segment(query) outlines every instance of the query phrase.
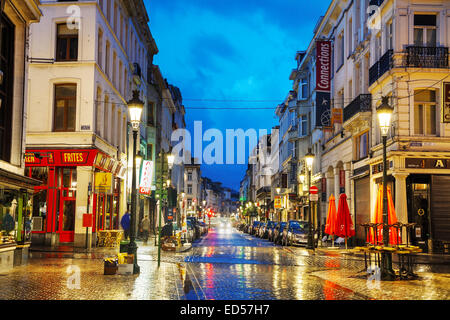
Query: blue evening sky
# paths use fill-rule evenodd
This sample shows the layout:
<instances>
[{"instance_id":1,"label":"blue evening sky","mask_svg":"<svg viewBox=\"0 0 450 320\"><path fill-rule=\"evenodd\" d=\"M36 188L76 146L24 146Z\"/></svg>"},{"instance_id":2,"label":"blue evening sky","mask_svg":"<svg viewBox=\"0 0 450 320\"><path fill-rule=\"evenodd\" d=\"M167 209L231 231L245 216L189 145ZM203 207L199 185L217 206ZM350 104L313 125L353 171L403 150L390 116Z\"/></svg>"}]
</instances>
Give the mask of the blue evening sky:
<instances>
[{"instance_id":1,"label":"blue evening sky","mask_svg":"<svg viewBox=\"0 0 450 320\"><path fill-rule=\"evenodd\" d=\"M277 105L282 102L292 88L292 83L289 79L290 71L296 67L295 55L297 51L307 49L313 35L312 31L320 16L325 14L330 0L195 0L144 0L150 20L150 28L159 50L154 59L154 64L159 65L163 75L170 83L180 88L186 110L186 125L193 135L194 121L202 121L203 132L211 128L219 129L223 134L225 146L225 129L270 129L278 123L274 112ZM248 165L210 165L202 164L202 174L220 183L237 191ZM221 108L262 108L257 110L236 110L194 109L200 107ZM204 141L203 149L212 142Z\"/></svg>"}]
</instances>

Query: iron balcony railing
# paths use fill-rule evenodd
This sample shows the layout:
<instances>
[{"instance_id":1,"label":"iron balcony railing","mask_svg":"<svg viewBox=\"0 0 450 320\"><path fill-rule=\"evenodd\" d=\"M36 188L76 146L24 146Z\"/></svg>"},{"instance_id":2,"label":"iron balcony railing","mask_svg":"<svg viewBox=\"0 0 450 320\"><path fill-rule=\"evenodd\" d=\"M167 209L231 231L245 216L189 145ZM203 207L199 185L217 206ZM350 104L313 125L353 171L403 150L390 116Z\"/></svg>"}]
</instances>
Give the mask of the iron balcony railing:
<instances>
[{"instance_id":1,"label":"iron balcony railing","mask_svg":"<svg viewBox=\"0 0 450 320\"><path fill-rule=\"evenodd\" d=\"M412 46L406 47L405 66L408 67L438 68L448 68L449 64L449 58L448 47L434 47Z\"/></svg>"},{"instance_id":2,"label":"iron balcony railing","mask_svg":"<svg viewBox=\"0 0 450 320\"><path fill-rule=\"evenodd\" d=\"M392 49L388 50L387 50L385 54L369 69L369 86L371 85L377 80L386 72L390 70L393 66L393 50Z\"/></svg>"},{"instance_id":3,"label":"iron balcony railing","mask_svg":"<svg viewBox=\"0 0 450 320\"><path fill-rule=\"evenodd\" d=\"M346 122L356 114L360 112L364 112L371 111L371 94L360 94L360 95L356 97L353 101L344 108L343 115L343 121Z\"/></svg>"}]
</instances>

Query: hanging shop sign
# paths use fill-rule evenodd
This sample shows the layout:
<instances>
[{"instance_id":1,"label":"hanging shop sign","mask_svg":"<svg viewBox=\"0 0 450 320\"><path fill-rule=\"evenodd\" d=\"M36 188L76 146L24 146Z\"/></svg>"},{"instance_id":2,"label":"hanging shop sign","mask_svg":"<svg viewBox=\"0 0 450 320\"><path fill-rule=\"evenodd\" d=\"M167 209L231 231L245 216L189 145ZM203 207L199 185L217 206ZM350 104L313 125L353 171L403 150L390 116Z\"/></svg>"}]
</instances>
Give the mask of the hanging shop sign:
<instances>
[{"instance_id":1,"label":"hanging shop sign","mask_svg":"<svg viewBox=\"0 0 450 320\"><path fill-rule=\"evenodd\" d=\"M329 127L331 122L330 115L330 101L331 79L331 41L316 41L316 85L315 89L316 93L316 125L320 127Z\"/></svg>"},{"instance_id":2,"label":"hanging shop sign","mask_svg":"<svg viewBox=\"0 0 450 320\"><path fill-rule=\"evenodd\" d=\"M340 192L340 194L345 193L345 170L340 170L339 175Z\"/></svg>"},{"instance_id":3,"label":"hanging shop sign","mask_svg":"<svg viewBox=\"0 0 450 320\"><path fill-rule=\"evenodd\" d=\"M327 185L326 180L326 178L322 178L321 181L321 187L322 195L321 199L322 197L322 202L326 202L326 196L327 188L326 183Z\"/></svg>"},{"instance_id":4,"label":"hanging shop sign","mask_svg":"<svg viewBox=\"0 0 450 320\"><path fill-rule=\"evenodd\" d=\"M443 84L442 97L442 119L443 123L450 123L450 82L444 82Z\"/></svg>"},{"instance_id":5,"label":"hanging shop sign","mask_svg":"<svg viewBox=\"0 0 450 320\"><path fill-rule=\"evenodd\" d=\"M434 159L412 158L406 158L405 161L405 167L407 168L420 169L449 169L450 167L450 159Z\"/></svg>"},{"instance_id":6,"label":"hanging shop sign","mask_svg":"<svg viewBox=\"0 0 450 320\"><path fill-rule=\"evenodd\" d=\"M275 196L274 201L274 207L275 209L279 209L282 208L282 201L281 196Z\"/></svg>"},{"instance_id":7,"label":"hanging shop sign","mask_svg":"<svg viewBox=\"0 0 450 320\"><path fill-rule=\"evenodd\" d=\"M142 194L147 194L147 195L151 194L151 190L153 179L153 168L154 166L153 161L148 160L144 160L142 164L142 170L140 180L140 185L139 192Z\"/></svg>"}]
</instances>

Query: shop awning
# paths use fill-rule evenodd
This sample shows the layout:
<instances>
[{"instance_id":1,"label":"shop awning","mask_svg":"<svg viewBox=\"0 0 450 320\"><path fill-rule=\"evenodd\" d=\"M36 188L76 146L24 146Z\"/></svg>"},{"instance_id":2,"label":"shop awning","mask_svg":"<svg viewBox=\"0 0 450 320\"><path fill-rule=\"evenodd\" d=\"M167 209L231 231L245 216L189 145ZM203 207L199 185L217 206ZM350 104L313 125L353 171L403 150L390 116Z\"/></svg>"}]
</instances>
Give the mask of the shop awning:
<instances>
[{"instance_id":1,"label":"shop awning","mask_svg":"<svg viewBox=\"0 0 450 320\"><path fill-rule=\"evenodd\" d=\"M0 186L4 188L8 188L21 189L19 188L27 189L31 191L33 191L35 186L39 186L43 183L41 181L24 176L14 173L5 170L0 168Z\"/></svg>"}]
</instances>

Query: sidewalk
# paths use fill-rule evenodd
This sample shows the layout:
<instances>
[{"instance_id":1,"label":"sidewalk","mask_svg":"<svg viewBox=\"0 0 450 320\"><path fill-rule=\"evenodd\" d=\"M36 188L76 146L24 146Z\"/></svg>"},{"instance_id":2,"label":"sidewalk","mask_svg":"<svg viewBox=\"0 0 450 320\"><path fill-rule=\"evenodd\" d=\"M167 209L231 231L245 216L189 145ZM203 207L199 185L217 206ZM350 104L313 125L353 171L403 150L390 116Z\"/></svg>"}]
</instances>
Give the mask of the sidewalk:
<instances>
[{"instance_id":1,"label":"sidewalk","mask_svg":"<svg viewBox=\"0 0 450 320\"><path fill-rule=\"evenodd\" d=\"M115 256L119 253L120 249L119 247L93 247L89 249L76 247L68 245L61 245L56 247L36 246L30 246L30 253L42 253L49 257L68 258L80 258L103 259L107 257ZM142 241L136 241L138 249L137 251L138 255L156 255L158 252L158 246L154 246L154 242L149 241L145 246ZM160 250L166 254L171 254L185 252L192 248L192 244L179 248L175 251L166 251Z\"/></svg>"},{"instance_id":2,"label":"sidewalk","mask_svg":"<svg viewBox=\"0 0 450 320\"><path fill-rule=\"evenodd\" d=\"M337 255L346 256L350 256L359 258L364 259L364 253L360 252L356 252L352 250L354 248L349 247L346 250L345 247L319 247L315 250L323 255L332 256L339 256ZM415 264L450 264L450 255L442 254L418 253L414 255L416 257Z\"/></svg>"}]
</instances>

